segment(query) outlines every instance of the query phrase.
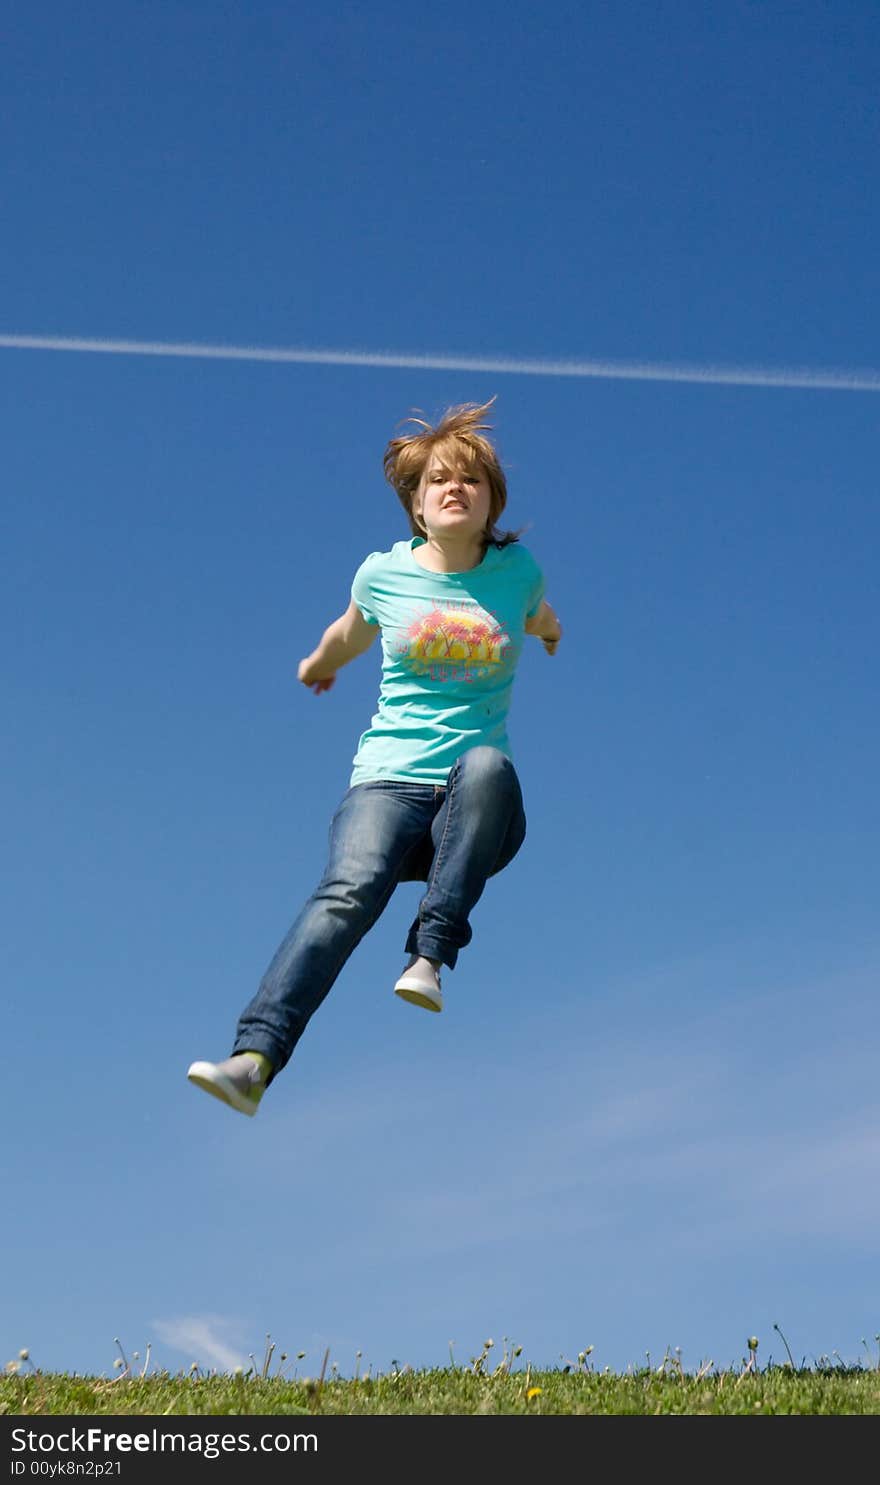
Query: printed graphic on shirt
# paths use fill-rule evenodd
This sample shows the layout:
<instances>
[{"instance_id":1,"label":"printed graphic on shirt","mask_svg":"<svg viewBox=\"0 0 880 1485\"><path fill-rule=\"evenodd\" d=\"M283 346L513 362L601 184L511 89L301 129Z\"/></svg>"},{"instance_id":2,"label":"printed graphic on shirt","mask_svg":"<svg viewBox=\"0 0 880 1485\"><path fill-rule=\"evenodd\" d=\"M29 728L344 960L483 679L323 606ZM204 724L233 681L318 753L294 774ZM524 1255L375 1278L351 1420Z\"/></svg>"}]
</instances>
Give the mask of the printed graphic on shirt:
<instances>
[{"instance_id":1,"label":"printed graphic on shirt","mask_svg":"<svg viewBox=\"0 0 880 1485\"><path fill-rule=\"evenodd\" d=\"M498 619L480 607L471 603L447 601L434 604L429 611L418 614L404 632L398 655L417 675L428 676L434 680L471 682L491 675L503 661L510 642L510 636Z\"/></svg>"}]
</instances>

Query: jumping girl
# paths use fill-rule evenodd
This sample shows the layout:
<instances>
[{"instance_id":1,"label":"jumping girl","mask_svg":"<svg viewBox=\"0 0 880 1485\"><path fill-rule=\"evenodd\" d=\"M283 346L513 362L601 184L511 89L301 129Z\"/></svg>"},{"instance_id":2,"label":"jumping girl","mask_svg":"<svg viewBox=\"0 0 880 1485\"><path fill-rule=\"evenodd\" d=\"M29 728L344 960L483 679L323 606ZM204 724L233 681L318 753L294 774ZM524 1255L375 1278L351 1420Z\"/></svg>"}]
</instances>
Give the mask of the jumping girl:
<instances>
[{"instance_id":1,"label":"jumping girl","mask_svg":"<svg viewBox=\"0 0 880 1485\"><path fill-rule=\"evenodd\" d=\"M246 1115L254 1115L264 1092L281 1069L355 948L386 907L399 881L423 881L427 886L405 944L408 960L393 989L406 1002L436 1012L442 1011L441 965L454 970L459 952L472 938L469 916L490 877L499 874L518 852L526 834L525 812L506 729L512 686L525 635L536 636L553 656L563 634L557 617L545 599L542 571L517 534L495 528L507 500L506 480L484 420L492 403L451 408L435 427L413 418L418 431L389 440L383 467L407 514L412 536L366 558L354 576L350 605L298 667L298 680L317 695L331 688L341 667L365 652L381 633L382 673L378 710L359 742L348 787L331 822L329 861L317 888L303 907L239 1021L231 1056L219 1063L195 1061L188 1070L189 1081Z\"/></svg>"}]
</instances>

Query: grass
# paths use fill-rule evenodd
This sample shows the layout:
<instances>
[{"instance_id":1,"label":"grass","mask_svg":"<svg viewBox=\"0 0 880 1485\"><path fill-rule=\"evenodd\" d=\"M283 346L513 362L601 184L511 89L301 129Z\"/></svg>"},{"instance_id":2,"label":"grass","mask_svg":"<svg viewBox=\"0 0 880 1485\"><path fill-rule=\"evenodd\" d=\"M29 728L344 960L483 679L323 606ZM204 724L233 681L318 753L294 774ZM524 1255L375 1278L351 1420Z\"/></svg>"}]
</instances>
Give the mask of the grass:
<instances>
[{"instance_id":1,"label":"grass","mask_svg":"<svg viewBox=\"0 0 880 1485\"><path fill-rule=\"evenodd\" d=\"M149 1371L149 1346L144 1366L132 1366L120 1347L116 1378L39 1371L24 1351L0 1379L0 1414L15 1416L42 1415L277 1415L630 1415L634 1414L747 1415L847 1415L880 1413L880 1360L874 1363L865 1341L867 1364L823 1357L796 1366L783 1336L788 1358L783 1364L757 1365L758 1340L752 1337L741 1366L718 1370L710 1360L688 1373L678 1352L667 1352L659 1366L648 1363L619 1375L592 1362L592 1347L555 1369L537 1369L522 1360L522 1348L507 1344L499 1363L490 1366L491 1340L467 1366L451 1363L446 1368L418 1370L393 1362L388 1372L359 1371L360 1352L351 1378L342 1377L326 1352L318 1377L295 1375L302 1352L292 1361L282 1352L274 1377L269 1372L275 1348L269 1337L263 1364L230 1373L202 1372L194 1362L188 1372ZM293 1367L294 1375L284 1376L285 1364Z\"/></svg>"}]
</instances>

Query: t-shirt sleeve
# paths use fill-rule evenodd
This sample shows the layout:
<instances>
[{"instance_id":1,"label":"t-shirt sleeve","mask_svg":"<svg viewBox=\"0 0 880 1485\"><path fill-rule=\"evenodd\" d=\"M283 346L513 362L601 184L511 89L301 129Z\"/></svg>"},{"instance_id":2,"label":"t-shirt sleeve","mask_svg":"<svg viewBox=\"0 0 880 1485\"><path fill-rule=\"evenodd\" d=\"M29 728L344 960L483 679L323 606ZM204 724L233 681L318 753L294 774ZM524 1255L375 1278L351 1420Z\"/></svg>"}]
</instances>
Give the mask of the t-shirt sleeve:
<instances>
[{"instance_id":1,"label":"t-shirt sleeve","mask_svg":"<svg viewBox=\"0 0 880 1485\"><path fill-rule=\"evenodd\" d=\"M528 559L528 564L526 576L527 588L527 596L526 619L532 619L537 613L543 600L545 592L545 580L542 570L533 556L530 552L526 552Z\"/></svg>"},{"instance_id":2,"label":"t-shirt sleeve","mask_svg":"<svg viewBox=\"0 0 880 1485\"><path fill-rule=\"evenodd\" d=\"M355 574L351 589L351 596L366 621L371 624L378 625L379 620L374 607L374 598L372 588L372 577L375 571L376 560L381 557L382 553L372 553L364 561Z\"/></svg>"}]
</instances>

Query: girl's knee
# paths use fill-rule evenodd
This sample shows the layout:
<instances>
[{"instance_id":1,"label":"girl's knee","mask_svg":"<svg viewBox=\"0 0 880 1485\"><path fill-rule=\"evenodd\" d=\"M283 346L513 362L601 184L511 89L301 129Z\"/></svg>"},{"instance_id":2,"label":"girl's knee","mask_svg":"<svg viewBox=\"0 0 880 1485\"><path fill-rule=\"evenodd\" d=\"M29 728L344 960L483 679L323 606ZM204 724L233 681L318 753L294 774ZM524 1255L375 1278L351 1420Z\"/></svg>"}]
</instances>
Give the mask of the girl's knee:
<instances>
[{"instance_id":1,"label":"girl's knee","mask_svg":"<svg viewBox=\"0 0 880 1485\"><path fill-rule=\"evenodd\" d=\"M456 765L460 776L481 784L487 785L502 783L518 784L516 772L511 759L499 749L488 745L478 745L464 752Z\"/></svg>"}]
</instances>

